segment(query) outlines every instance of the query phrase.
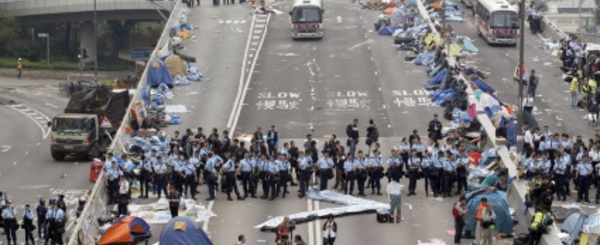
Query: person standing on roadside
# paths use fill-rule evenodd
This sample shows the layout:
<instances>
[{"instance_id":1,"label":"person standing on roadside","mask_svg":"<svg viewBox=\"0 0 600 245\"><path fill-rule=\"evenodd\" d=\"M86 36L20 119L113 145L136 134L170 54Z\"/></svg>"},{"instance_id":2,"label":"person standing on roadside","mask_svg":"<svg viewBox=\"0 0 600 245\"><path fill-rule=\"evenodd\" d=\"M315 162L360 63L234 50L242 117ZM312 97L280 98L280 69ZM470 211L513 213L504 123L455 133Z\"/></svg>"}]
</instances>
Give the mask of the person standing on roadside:
<instances>
[{"instance_id":1,"label":"person standing on roadside","mask_svg":"<svg viewBox=\"0 0 600 245\"><path fill-rule=\"evenodd\" d=\"M347 144L349 148L349 153L353 155L355 154L356 146L358 144L359 138L359 130L358 125L359 121L358 119L354 119L352 124L349 124L346 128L346 132L348 139Z\"/></svg>"},{"instance_id":2,"label":"person standing on roadside","mask_svg":"<svg viewBox=\"0 0 600 245\"><path fill-rule=\"evenodd\" d=\"M322 228L323 234L323 245L333 245L335 241L337 235L338 229L337 223L334 221L334 217L332 213L327 216L327 221L324 223Z\"/></svg>"},{"instance_id":3,"label":"person standing on roadside","mask_svg":"<svg viewBox=\"0 0 600 245\"><path fill-rule=\"evenodd\" d=\"M31 243L35 245L35 241L33 235L33 231L34 227L33 225L33 221L35 218L35 216L33 212L30 208L30 204L26 204L25 206L25 210L23 214L23 225L25 232L26 245L29 245L29 241L31 241Z\"/></svg>"},{"instance_id":4,"label":"person standing on roadside","mask_svg":"<svg viewBox=\"0 0 600 245\"><path fill-rule=\"evenodd\" d=\"M537 91L537 86L539 85L540 79L535 70L533 69L532 68L531 73L529 78L528 89L528 93L531 97L535 99L536 89Z\"/></svg>"},{"instance_id":5,"label":"person standing on roadside","mask_svg":"<svg viewBox=\"0 0 600 245\"><path fill-rule=\"evenodd\" d=\"M393 178L392 176L392 180L387 186L387 190L388 198L390 202L390 214L392 215L392 219L390 223L394 222L396 223L400 223L401 219L401 186L399 183L399 178L398 176L394 176Z\"/></svg>"},{"instance_id":6,"label":"person standing on roadside","mask_svg":"<svg viewBox=\"0 0 600 245\"><path fill-rule=\"evenodd\" d=\"M367 129L367 138L365 143L369 148L369 152L371 148L371 145L378 142L379 136L379 132L377 127L375 124L373 119L370 119L369 122L370 125L369 126Z\"/></svg>"},{"instance_id":7,"label":"person standing on roadside","mask_svg":"<svg viewBox=\"0 0 600 245\"><path fill-rule=\"evenodd\" d=\"M21 79L22 73L22 66L23 68L22 62L22 58L18 58L17 65L18 74L17 77L19 79Z\"/></svg>"},{"instance_id":8,"label":"person standing on roadside","mask_svg":"<svg viewBox=\"0 0 600 245\"><path fill-rule=\"evenodd\" d=\"M578 97L580 89L580 81L578 77L576 76L574 76L571 81L569 88L569 90L571 94L571 105L573 108L577 107Z\"/></svg>"},{"instance_id":9,"label":"person standing on roadside","mask_svg":"<svg viewBox=\"0 0 600 245\"><path fill-rule=\"evenodd\" d=\"M269 156L274 156L278 153L278 149L280 138L279 132L277 130L275 125L272 125L270 130L269 130L267 134L267 138L268 152Z\"/></svg>"},{"instance_id":10,"label":"person standing on roadside","mask_svg":"<svg viewBox=\"0 0 600 245\"><path fill-rule=\"evenodd\" d=\"M440 121L438 119L438 115L436 114L434 114L433 119L429 122L428 129L428 135L431 140L435 142L437 142L442 136L441 129L442 131L442 125ZM413 142L411 141L410 141L411 143Z\"/></svg>"},{"instance_id":11,"label":"person standing on roadside","mask_svg":"<svg viewBox=\"0 0 600 245\"><path fill-rule=\"evenodd\" d=\"M47 229L46 218L46 214L48 210L46 205L45 204L45 200L41 198L38 205L36 209L37 217L38 217L37 221L38 227L38 238L41 239L46 237Z\"/></svg>"},{"instance_id":12,"label":"person standing on roadside","mask_svg":"<svg viewBox=\"0 0 600 245\"><path fill-rule=\"evenodd\" d=\"M167 194L167 198L168 200L170 213L172 218L174 218L178 216L179 210L180 197L181 197L180 193L177 191L174 185L170 185L169 188L169 193Z\"/></svg>"},{"instance_id":13,"label":"person standing on roadside","mask_svg":"<svg viewBox=\"0 0 600 245\"><path fill-rule=\"evenodd\" d=\"M467 211L466 206L466 200L465 196L461 196L459 200L454 206L453 211L453 215L455 223L455 229L454 244L456 245L460 245L461 243L462 235L465 222L465 216Z\"/></svg>"},{"instance_id":14,"label":"person standing on roadside","mask_svg":"<svg viewBox=\"0 0 600 245\"><path fill-rule=\"evenodd\" d=\"M16 219L17 215L16 209L12 206L12 201L7 201L7 203L6 208L2 211L1 215L3 220L4 229L7 239L7 241L9 245L11 244L11 240L13 241L15 245L17 245L16 229L18 228L18 224Z\"/></svg>"}]
</instances>

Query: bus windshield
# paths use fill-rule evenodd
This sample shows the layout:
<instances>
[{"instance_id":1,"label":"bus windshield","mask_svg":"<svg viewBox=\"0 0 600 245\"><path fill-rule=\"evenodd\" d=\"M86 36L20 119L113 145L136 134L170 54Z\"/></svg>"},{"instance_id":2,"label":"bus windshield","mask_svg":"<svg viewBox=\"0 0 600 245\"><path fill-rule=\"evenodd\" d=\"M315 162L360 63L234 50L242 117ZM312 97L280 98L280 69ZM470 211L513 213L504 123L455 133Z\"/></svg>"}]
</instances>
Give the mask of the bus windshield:
<instances>
[{"instance_id":1,"label":"bus windshield","mask_svg":"<svg viewBox=\"0 0 600 245\"><path fill-rule=\"evenodd\" d=\"M296 7L293 11L292 18L292 22L295 23L321 23L322 21L321 11L319 8L315 7Z\"/></svg>"},{"instance_id":2,"label":"bus windshield","mask_svg":"<svg viewBox=\"0 0 600 245\"><path fill-rule=\"evenodd\" d=\"M519 28L518 15L514 12L503 11L499 12L492 13L492 17L490 23L490 27L493 28L502 28L515 29Z\"/></svg>"}]
</instances>

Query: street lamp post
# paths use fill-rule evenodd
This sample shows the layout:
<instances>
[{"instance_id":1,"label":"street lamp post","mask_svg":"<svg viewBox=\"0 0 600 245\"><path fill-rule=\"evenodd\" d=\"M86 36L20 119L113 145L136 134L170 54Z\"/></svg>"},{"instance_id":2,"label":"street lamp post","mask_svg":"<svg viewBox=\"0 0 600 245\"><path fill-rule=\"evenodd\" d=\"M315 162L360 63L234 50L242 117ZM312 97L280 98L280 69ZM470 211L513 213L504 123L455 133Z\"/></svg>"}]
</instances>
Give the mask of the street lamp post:
<instances>
[{"instance_id":1,"label":"street lamp post","mask_svg":"<svg viewBox=\"0 0 600 245\"><path fill-rule=\"evenodd\" d=\"M517 69L519 82L518 80L519 87L518 91L518 101L517 105L519 106L517 110L517 133L522 132L524 121L523 98L523 94L524 86L523 82L524 78L524 73L527 72L523 70L525 66L524 61L524 56L525 30L524 26L525 22L525 10L526 6L525 4L525 0L520 0L519 15L520 13L520 28L519 59L519 64ZM517 144L518 152L519 154L522 150L522 144Z\"/></svg>"},{"instance_id":2,"label":"street lamp post","mask_svg":"<svg viewBox=\"0 0 600 245\"><path fill-rule=\"evenodd\" d=\"M94 51L95 49L94 58L94 81L97 82L98 68L98 53L97 36L97 0L94 0Z\"/></svg>"}]
</instances>

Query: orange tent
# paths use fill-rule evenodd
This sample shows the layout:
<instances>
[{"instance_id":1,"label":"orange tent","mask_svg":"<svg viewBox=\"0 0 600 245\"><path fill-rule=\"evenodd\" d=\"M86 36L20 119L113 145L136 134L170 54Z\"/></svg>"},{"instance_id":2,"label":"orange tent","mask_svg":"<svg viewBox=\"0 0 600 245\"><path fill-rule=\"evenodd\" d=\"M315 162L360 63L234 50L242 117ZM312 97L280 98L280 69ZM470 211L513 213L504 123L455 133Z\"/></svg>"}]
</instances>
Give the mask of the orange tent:
<instances>
[{"instance_id":1,"label":"orange tent","mask_svg":"<svg viewBox=\"0 0 600 245\"><path fill-rule=\"evenodd\" d=\"M439 1L432 3L428 6L430 6L436 9L441 9L442 7L442 1Z\"/></svg>"},{"instance_id":2,"label":"orange tent","mask_svg":"<svg viewBox=\"0 0 600 245\"><path fill-rule=\"evenodd\" d=\"M105 233L100 239L97 244L102 245L112 245L131 244L135 244L136 242L144 240L151 237L150 227L143 219L136 217L132 216L128 216L121 219L114 223Z\"/></svg>"}]
</instances>

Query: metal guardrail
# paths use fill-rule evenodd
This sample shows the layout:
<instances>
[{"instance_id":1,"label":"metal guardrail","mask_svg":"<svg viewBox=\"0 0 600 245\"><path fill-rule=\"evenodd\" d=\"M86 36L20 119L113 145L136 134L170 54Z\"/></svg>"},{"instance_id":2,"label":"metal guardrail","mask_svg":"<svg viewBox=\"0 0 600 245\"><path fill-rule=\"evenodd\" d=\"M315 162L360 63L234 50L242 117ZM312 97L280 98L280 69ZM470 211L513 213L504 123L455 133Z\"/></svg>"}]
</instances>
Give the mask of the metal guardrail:
<instances>
[{"instance_id":1,"label":"metal guardrail","mask_svg":"<svg viewBox=\"0 0 600 245\"><path fill-rule=\"evenodd\" d=\"M67 245L95 244L99 236L100 226L98 222L98 218L102 218L107 214L106 199L105 173L101 172L93 188L89 198L79 218L77 219L76 224L71 236L68 241ZM123 149L126 144L130 139L130 135L126 134L126 129L129 125L132 107L136 101L141 101L142 94L148 89L146 85L147 75L151 62L149 62L141 76L135 93L128 108L125 116L110 147L117 156ZM174 1L171 10L170 16L160 37L151 57L150 61L154 60L159 54L168 49L168 45L170 38L169 33L171 27L178 23L179 19L185 8L182 1Z\"/></svg>"}]
</instances>

